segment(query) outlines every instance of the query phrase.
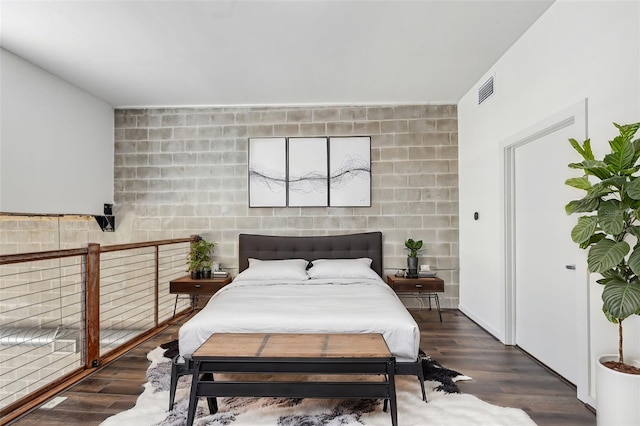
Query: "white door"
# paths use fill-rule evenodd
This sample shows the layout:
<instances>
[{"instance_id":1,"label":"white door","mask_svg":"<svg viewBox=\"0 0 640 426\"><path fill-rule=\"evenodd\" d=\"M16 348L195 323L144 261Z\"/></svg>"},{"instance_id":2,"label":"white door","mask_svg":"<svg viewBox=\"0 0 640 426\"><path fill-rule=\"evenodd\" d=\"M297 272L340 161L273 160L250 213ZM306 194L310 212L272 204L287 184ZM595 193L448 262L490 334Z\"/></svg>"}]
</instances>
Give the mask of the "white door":
<instances>
[{"instance_id":1,"label":"white door","mask_svg":"<svg viewBox=\"0 0 640 426\"><path fill-rule=\"evenodd\" d=\"M567 178L580 176L579 171L568 168L568 163L582 160L569 144L568 139L575 138L582 142L585 135L584 115L579 120L549 127L535 131L513 144L512 169L512 241L513 293L514 338L517 345L579 388L587 384L588 369L585 360L588 355L588 348L585 341L588 331L587 316L587 278L584 252L570 239L570 233L577 220L577 215L567 216L563 208L570 200L583 197L584 193L563 184Z\"/></svg>"},{"instance_id":2,"label":"white door","mask_svg":"<svg viewBox=\"0 0 640 426\"><path fill-rule=\"evenodd\" d=\"M576 250L576 246L570 238L570 232L577 218L568 216L564 212L564 205L571 200L571 190L563 184L569 172L567 164L576 159L567 140L572 136L571 126L518 147L515 151L515 246L516 344L574 384L576 377L576 323L575 270L567 269L566 265L575 265L576 259L566 256Z\"/></svg>"}]
</instances>

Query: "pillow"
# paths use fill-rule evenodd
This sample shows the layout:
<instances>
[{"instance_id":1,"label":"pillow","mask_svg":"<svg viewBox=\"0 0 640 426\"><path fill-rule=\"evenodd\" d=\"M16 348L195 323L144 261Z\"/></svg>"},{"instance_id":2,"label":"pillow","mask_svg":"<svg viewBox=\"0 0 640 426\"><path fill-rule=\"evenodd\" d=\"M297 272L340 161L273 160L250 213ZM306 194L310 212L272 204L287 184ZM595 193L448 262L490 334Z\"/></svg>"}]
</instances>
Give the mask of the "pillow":
<instances>
[{"instance_id":1,"label":"pillow","mask_svg":"<svg viewBox=\"0 0 640 426\"><path fill-rule=\"evenodd\" d=\"M249 267L237 275L234 281L251 280L307 280L309 277L306 271L308 261L303 259L267 260L263 260L248 258Z\"/></svg>"},{"instance_id":2,"label":"pillow","mask_svg":"<svg viewBox=\"0 0 640 426\"><path fill-rule=\"evenodd\" d=\"M368 258L359 258L355 259L319 259L312 261L313 266L307 271L310 278L315 279L340 278L359 278L380 279L380 277L371 267L372 259Z\"/></svg>"}]
</instances>

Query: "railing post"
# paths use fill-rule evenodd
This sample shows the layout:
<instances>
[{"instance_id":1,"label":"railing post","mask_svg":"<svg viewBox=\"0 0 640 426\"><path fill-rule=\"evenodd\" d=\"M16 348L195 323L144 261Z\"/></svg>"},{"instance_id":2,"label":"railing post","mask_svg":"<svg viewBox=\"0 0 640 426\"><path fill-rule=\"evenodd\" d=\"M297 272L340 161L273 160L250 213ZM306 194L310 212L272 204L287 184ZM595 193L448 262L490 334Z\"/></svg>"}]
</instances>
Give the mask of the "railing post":
<instances>
[{"instance_id":1,"label":"railing post","mask_svg":"<svg viewBox=\"0 0 640 426\"><path fill-rule=\"evenodd\" d=\"M159 247L157 244L155 247L155 269L154 273L155 285L155 293L154 298L155 296L154 313L154 324L157 328L159 321Z\"/></svg>"},{"instance_id":2,"label":"railing post","mask_svg":"<svg viewBox=\"0 0 640 426\"><path fill-rule=\"evenodd\" d=\"M85 281L85 329L86 357L85 364L86 368L94 368L100 365L99 357L100 355L100 257L100 244L90 243L87 246Z\"/></svg>"}]
</instances>

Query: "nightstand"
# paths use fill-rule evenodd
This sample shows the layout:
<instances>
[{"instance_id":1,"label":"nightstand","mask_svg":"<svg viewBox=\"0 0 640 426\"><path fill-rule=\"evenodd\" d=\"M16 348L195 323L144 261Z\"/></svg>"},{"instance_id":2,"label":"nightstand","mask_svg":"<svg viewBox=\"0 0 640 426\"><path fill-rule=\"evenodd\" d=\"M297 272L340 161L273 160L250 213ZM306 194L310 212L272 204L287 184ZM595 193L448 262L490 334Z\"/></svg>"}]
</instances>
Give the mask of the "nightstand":
<instances>
[{"instance_id":1,"label":"nightstand","mask_svg":"<svg viewBox=\"0 0 640 426\"><path fill-rule=\"evenodd\" d=\"M442 323L441 311L439 301L438 292L444 292L444 281L440 278L436 277L422 278L408 278L398 277L391 275L387 275L387 284L397 293L420 293L426 295L429 301L429 308L431 311L431 299L435 300L440 320Z\"/></svg>"},{"instance_id":2,"label":"nightstand","mask_svg":"<svg viewBox=\"0 0 640 426\"><path fill-rule=\"evenodd\" d=\"M232 277L201 279L193 279L188 275L184 276L170 281L170 294L176 294L176 300L174 306L174 311L173 316L175 316L178 298L180 294L187 294L191 296L191 301L192 309L196 309L198 295L212 295L226 285L232 282Z\"/></svg>"}]
</instances>

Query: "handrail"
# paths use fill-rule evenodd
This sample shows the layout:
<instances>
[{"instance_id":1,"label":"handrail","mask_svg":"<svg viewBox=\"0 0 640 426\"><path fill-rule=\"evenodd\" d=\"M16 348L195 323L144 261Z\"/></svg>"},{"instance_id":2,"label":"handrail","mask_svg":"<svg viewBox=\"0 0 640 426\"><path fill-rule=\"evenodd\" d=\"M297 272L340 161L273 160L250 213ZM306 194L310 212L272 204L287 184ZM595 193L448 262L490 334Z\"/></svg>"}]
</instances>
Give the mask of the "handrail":
<instances>
[{"instance_id":1,"label":"handrail","mask_svg":"<svg viewBox=\"0 0 640 426\"><path fill-rule=\"evenodd\" d=\"M157 246L180 243L187 242L193 242L196 236L192 236L188 238L176 239L170 239L160 240L149 242L132 243L115 245L105 246L101 246L100 251L103 253L115 251L128 250L132 249L153 247Z\"/></svg>"},{"instance_id":2,"label":"handrail","mask_svg":"<svg viewBox=\"0 0 640 426\"><path fill-rule=\"evenodd\" d=\"M18 254L0 255L0 265L12 264L25 262L46 260L69 257L87 254L88 248L79 248L77 249L53 250L48 251L25 253Z\"/></svg>"},{"instance_id":3,"label":"handrail","mask_svg":"<svg viewBox=\"0 0 640 426\"><path fill-rule=\"evenodd\" d=\"M87 254L88 248L84 247L82 248L44 251L4 255L0 255L0 265L46 260L83 255ZM145 242L132 243L104 246L100 246L100 252L103 253L115 251L152 247L194 241L195 235L188 238L168 239Z\"/></svg>"}]
</instances>

